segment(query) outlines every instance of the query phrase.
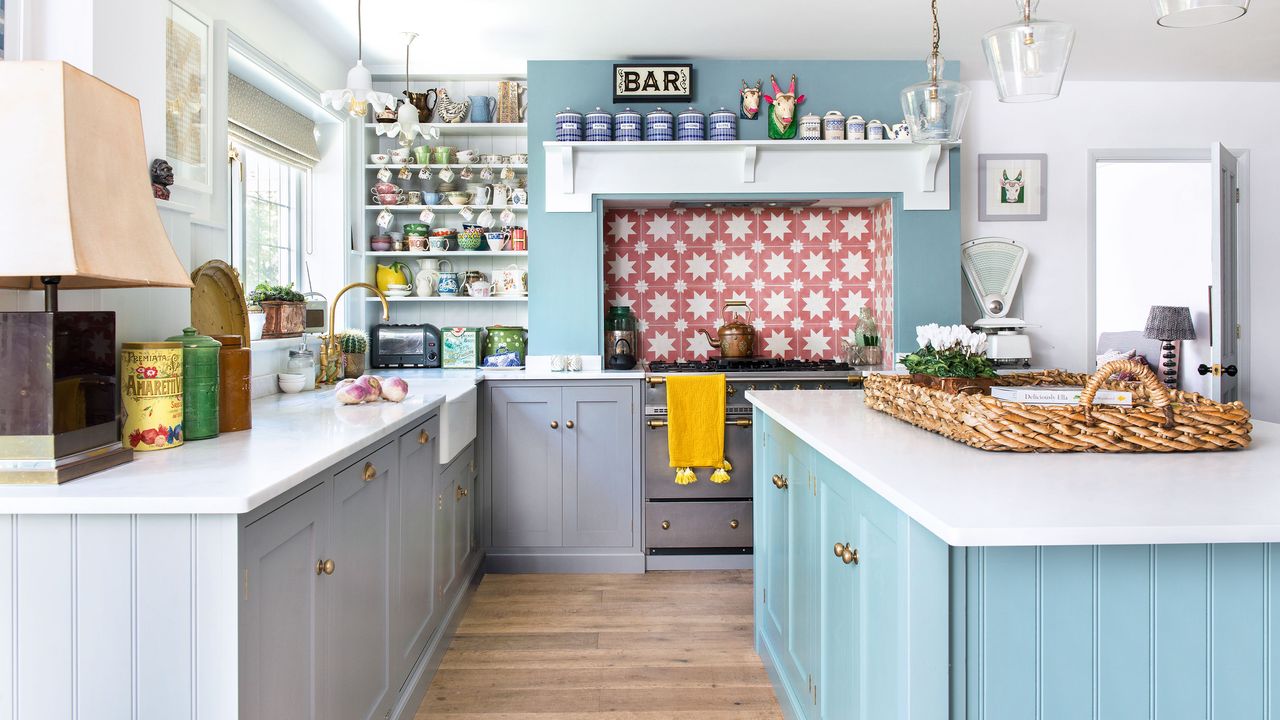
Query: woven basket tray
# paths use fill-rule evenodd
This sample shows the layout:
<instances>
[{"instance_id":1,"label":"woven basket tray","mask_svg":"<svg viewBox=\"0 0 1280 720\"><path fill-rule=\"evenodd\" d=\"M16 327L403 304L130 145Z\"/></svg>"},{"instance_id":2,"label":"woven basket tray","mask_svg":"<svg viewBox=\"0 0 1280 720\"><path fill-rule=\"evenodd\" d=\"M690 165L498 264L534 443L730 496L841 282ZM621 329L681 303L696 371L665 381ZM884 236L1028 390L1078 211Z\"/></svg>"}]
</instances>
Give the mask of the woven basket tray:
<instances>
[{"instance_id":1,"label":"woven basket tray","mask_svg":"<svg viewBox=\"0 0 1280 720\"><path fill-rule=\"evenodd\" d=\"M907 375L870 375L864 383L866 405L922 428L983 450L1026 452L1174 452L1247 448L1250 442L1250 412L1239 402L1221 404L1194 393L1168 390L1143 363L1119 359L1103 366L1092 376L1055 370L1002 376L1001 385L1083 385L1080 406L1040 406L998 400L990 396L963 392L954 394L913 384ZM1130 391L1134 396L1133 407L1092 405L1093 396L1101 388ZM1108 381L1116 373L1131 373L1139 382Z\"/></svg>"}]
</instances>

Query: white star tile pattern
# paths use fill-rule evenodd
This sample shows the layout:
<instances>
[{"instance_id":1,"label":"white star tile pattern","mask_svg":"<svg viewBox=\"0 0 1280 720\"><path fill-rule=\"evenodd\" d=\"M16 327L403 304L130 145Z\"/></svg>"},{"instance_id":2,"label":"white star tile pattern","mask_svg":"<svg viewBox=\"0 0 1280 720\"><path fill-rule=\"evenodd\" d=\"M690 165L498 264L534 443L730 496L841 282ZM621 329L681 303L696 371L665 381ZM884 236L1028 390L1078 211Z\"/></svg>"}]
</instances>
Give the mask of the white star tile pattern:
<instances>
[{"instance_id":1,"label":"white star tile pattern","mask_svg":"<svg viewBox=\"0 0 1280 720\"><path fill-rule=\"evenodd\" d=\"M884 352L891 357L893 306L892 206L887 202L868 208L834 208L783 210L761 207L684 213L663 209L633 209L609 211L605 219L605 297L608 304L630 304L644 328L641 356L647 360L688 361L717 354L696 330L705 329L713 334L722 321L723 302L741 298L749 302L757 331L759 355L806 359L840 357L839 340L851 336L861 307L870 307L879 325Z\"/></svg>"}]
</instances>

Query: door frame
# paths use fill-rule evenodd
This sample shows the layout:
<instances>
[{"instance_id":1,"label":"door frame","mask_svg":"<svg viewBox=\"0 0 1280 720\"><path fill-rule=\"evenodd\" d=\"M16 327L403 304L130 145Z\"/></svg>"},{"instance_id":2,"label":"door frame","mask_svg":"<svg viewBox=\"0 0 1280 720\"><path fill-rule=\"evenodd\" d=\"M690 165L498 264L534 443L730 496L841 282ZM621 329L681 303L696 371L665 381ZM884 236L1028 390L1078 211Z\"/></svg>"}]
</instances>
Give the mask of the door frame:
<instances>
[{"instance_id":1,"label":"door frame","mask_svg":"<svg viewBox=\"0 0 1280 720\"><path fill-rule=\"evenodd\" d=\"M1087 150L1087 190L1086 297L1085 335L1081 366L1088 372L1095 366L1097 337L1096 320L1096 169L1099 162L1185 163L1190 162L1203 162L1208 166L1211 161L1210 151L1208 145L1202 148L1113 148L1091 149ZM1237 212L1237 312L1242 330L1238 350L1240 358L1247 364L1239 384L1240 400L1249 404L1251 385L1251 326L1250 237L1250 206L1251 186L1249 182L1250 151L1227 148L1238 160L1237 184L1240 190L1240 200Z\"/></svg>"}]
</instances>

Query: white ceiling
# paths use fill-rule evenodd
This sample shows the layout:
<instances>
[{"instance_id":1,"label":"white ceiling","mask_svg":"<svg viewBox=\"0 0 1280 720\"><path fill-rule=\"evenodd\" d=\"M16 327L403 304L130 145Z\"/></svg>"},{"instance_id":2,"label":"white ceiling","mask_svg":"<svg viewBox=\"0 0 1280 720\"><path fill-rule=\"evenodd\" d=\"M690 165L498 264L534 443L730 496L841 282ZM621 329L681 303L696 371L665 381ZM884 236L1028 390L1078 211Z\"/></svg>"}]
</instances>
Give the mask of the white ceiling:
<instances>
[{"instance_id":1,"label":"white ceiling","mask_svg":"<svg viewBox=\"0 0 1280 720\"><path fill-rule=\"evenodd\" d=\"M510 0L364 0L366 64L384 72L404 68L403 30L421 33L413 48L413 73L433 75L524 73L525 60L606 59L644 57L788 59L919 59L929 52L929 0L805 0L797 4L759 0ZM1157 27L1150 0L1043 0L1037 15L1074 24L1078 37L1067 79L1081 80L1280 80L1280 55L1275 45L1280 29L1280 2L1255 0L1245 18L1218 26L1182 30ZM941 0L942 52L949 59L961 61L964 79L985 77L985 65L979 42L983 32L1018 18L1017 0ZM355 59L356 0L269 0L291 14L338 55Z\"/></svg>"}]
</instances>

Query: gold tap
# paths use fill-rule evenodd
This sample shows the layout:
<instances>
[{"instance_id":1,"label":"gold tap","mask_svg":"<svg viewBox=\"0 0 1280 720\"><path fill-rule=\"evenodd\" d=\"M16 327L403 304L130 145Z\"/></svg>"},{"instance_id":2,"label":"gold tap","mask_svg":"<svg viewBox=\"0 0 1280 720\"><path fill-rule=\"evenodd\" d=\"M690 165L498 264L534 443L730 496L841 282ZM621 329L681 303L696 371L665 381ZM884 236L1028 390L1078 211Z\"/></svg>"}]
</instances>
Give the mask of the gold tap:
<instances>
[{"instance_id":1,"label":"gold tap","mask_svg":"<svg viewBox=\"0 0 1280 720\"><path fill-rule=\"evenodd\" d=\"M328 334L321 337L321 351L318 384L329 384L336 383L341 374L336 362L340 350L334 325L335 321L335 313L341 298L347 291L357 287L363 287L375 293L382 303L382 317L384 321L389 320L389 307L386 296L375 286L365 282L356 282L344 286L335 296L330 306L328 322ZM330 368L329 363L330 358L335 359L334 368Z\"/></svg>"}]
</instances>

